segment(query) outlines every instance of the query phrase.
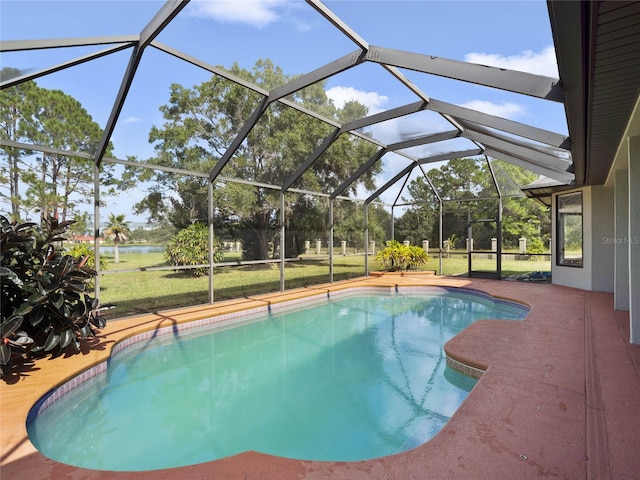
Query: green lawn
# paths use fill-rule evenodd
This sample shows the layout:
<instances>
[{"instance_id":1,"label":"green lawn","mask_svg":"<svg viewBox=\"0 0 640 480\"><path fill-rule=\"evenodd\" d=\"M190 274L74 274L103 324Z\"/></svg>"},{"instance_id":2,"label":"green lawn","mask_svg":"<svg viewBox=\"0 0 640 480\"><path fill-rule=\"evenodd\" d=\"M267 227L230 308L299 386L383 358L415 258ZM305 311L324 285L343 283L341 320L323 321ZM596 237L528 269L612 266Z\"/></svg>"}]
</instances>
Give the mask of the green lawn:
<instances>
[{"instance_id":1,"label":"green lawn","mask_svg":"<svg viewBox=\"0 0 640 480\"><path fill-rule=\"evenodd\" d=\"M100 298L102 304L114 304L115 308L107 312L108 319L208 302L209 277L192 278L183 272L165 271L136 271L132 272L103 274L100 279ZM215 300L222 300L278 291L280 287L280 267L278 263L264 265L229 266L216 268L214 274ZM285 264L285 288L289 289L329 282L329 263L328 258L312 258ZM113 256L104 255L109 261L108 271L146 268L166 265L162 253L128 254L120 253L120 264L113 263ZM334 281L364 276L364 257L335 255L334 260ZM519 260L503 262L503 275L536 271L550 271L549 261ZM464 275L467 271L467 257L462 255L454 255L443 259L444 275ZM495 270L495 260L476 260L474 264L474 271ZM438 258L432 256L424 270L438 270ZM382 264L370 257L369 271L382 270ZM225 261L235 261L240 259L232 254L225 254Z\"/></svg>"}]
</instances>

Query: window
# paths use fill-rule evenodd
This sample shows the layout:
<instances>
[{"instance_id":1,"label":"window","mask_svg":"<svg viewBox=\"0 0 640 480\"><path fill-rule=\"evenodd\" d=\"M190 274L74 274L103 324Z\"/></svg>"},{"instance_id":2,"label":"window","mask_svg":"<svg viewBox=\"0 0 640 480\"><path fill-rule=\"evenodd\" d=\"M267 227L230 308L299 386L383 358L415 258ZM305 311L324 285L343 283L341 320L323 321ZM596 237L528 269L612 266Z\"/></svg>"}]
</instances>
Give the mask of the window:
<instances>
[{"instance_id":1,"label":"window","mask_svg":"<svg viewBox=\"0 0 640 480\"><path fill-rule=\"evenodd\" d=\"M560 266L564 266L583 267L583 228L582 205L582 192L576 192L557 196L557 250L556 263Z\"/></svg>"}]
</instances>

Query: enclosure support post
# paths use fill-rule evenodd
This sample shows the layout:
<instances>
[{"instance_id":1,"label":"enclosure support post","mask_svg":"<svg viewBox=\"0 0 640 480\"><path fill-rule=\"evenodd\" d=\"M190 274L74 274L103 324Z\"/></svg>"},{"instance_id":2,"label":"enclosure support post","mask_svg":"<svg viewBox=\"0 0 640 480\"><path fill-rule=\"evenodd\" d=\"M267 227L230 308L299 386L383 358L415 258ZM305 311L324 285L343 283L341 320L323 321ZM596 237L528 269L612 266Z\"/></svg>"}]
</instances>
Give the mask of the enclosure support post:
<instances>
[{"instance_id":1,"label":"enclosure support post","mask_svg":"<svg viewBox=\"0 0 640 480\"><path fill-rule=\"evenodd\" d=\"M280 290L281 292L285 290L285 223L285 197L284 192L281 191L280 194Z\"/></svg>"},{"instance_id":2,"label":"enclosure support post","mask_svg":"<svg viewBox=\"0 0 640 480\"><path fill-rule=\"evenodd\" d=\"M369 276L369 235L368 212L368 203L364 203L364 234L365 250L364 248L365 256L365 276Z\"/></svg>"},{"instance_id":3,"label":"enclosure support post","mask_svg":"<svg viewBox=\"0 0 640 480\"><path fill-rule=\"evenodd\" d=\"M94 267L97 273L94 280L95 295L99 300L100 296L100 277L101 273L100 264L100 246L99 242L100 230L100 218L99 216L100 210L99 206L100 202L100 167L94 163L94 245L95 265Z\"/></svg>"},{"instance_id":4,"label":"enclosure support post","mask_svg":"<svg viewBox=\"0 0 640 480\"><path fill-rule=\"evenodd\" d=\"M498 205L497 228L497 262L496 266L498 279L502 280L502 225L503 205L503 201L502 196L499 191Z\"/></svg>"},{"instance_id":5,"label":"enclosure support post","mask_svg":"<svg viewBox=\"0 0 640 480\"><path fill-rule=\"evenodd\" d=\"M391 209L391 229L390 236L391 240L395 240L394 223L395 225L394 211L394 207L392 204Z\"/></svg>"},{"instance_id":6,"label":"enclosure support post","mask_svg":"<svg viewBox=\"0 0 640 480\"><path fill-rule=\"evenodd\" d=\"M213 183L208 181L208 224L209 230L208 235L209 265L209 303L212 304L214 303L214 239L214 217L213 194Z\"/></svg>"},{"instance_id":7,"label":"enclosure support post","mask_svg":"<svg viewBox=\"0 0 640 480\"><path fill-rule=\"evenodd\" d=\"M467 211L467 219L468 223L466 247L467 251L467 257L468 269L467 276L470 277L472 276L472 256L473 246L472 248L473 240L473 230L471 220L470 208Z\"/></svg>"},{"instance_id":8,"label":"enclosure support post","mask_svg":"<svg viewBox=\"0 0 640 480\"><path fill-rule=\"evenodd\" d=\"M494 171L493 166L488 157L486 157L487 164L489 169L494 186L498 195L498 209L496 221L496 237L497 241L496 256L497 254L496 262L497 278L501 280L502 278L502 273L501 269L502 265L502 225L503 203L501 190Z\"/></svg>"},{"instance_id":9,"label":"enclosure support post","mask_svg":"<svg viewBox=\"0 0 640 480\"><path fill-rule=\"evenodd\" d=\"M443 256L443 203L441 197L439 200L439 275L442 276L443 274L443 264L442 260Z\"/></svg>"},{"instance_id":10,"label":"enclosure support post","mask_svg":"<svg viewBox=\"0 0 640 480\"><path fill-rule=\"evenodd\" d=\"M333 283L333 254L334 232L334 224L333 213L334 199L329 199L329 282Z\"/></svg>"}]
</instances>

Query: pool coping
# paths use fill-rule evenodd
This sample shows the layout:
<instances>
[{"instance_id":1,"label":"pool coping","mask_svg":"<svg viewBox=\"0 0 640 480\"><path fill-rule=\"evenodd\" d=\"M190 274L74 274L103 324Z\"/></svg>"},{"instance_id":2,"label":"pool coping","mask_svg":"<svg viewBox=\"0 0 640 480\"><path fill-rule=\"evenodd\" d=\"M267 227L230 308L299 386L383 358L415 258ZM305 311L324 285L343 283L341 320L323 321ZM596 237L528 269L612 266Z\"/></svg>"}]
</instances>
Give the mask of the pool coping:
<instances>
[{"instance_id":1,"label":"pool coping","mask_svg":"<svg viewBox=\"0 0 640 480\"><path fill-rule=\"evenodd\" d=\"M483 478L482 472L500 472L513 478L531 478L546 475L568 478L583 478L587 468L585 434L584 342L576 347L575 336L584 334L585 299L609 300L584 291L551 285L526 285L507 282L440 277L416 273L401 276L381 275L269 295L264 295L113 321L101 332L95 344L73 357L40 361L25 370L15 384L0 383L2 431L0 473L8 478L59 478L65 475L93 479L128 478L278 478L389 478L396 479L458 477ZM51 461L36 451L26 435L26 421L29 410L39 399L77 374L106 360L118 343L140 333L209 317L215 314L228 314L249 308L262 308L354 287L395 287L400 286L469 287L494 297L527 304L533 309L525 320L516 322L479 321L447 343L445 350L454 361L486 372L448 424L434 439L408 452L364 462L313 462L292 460L251 452L193 466L150 472L112 472L81 469ZM546 420L522 413L523 405L534 401L541 410L549 396L565 410L552 411L555 422L567 423L562 433L554 436L543 430L549 427ZM640 467L638 456L616 454L621 465ZM507 452L525 440L538 445L537 452L529 447ZM563 354L558 344L564 342L566 349L576 354L575 359ZM640 412L640 402L632 399L628 402L636 413ZM522 350L511 348L517 339L525 341ZM571 296L572 305L562 305L567 294ZM636 346L625 345L628 351L637 352ZM638 428L638 422L619 422ZM509 323L523 324L519 327L503 327ZM612 466L609 458L610 471L621 473ZM523 375L531 385L523 385ZM512 412L508 419L503 418L506 412ZM526 351L536 358L526 358ZM513 412L520 412L514 422ZM505 444L505 435L512 438ZM624 452L624 443L618 447Z\"/></svg>"}]
</instances>

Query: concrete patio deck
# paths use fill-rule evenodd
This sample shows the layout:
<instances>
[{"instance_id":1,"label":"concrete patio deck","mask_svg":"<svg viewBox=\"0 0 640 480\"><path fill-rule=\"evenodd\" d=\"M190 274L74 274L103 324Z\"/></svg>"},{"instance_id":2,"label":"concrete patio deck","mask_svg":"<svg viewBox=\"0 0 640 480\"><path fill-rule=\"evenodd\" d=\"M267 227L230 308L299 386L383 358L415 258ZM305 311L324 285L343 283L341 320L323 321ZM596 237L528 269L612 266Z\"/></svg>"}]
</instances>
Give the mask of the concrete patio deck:
<instances>
[{"instance_id":1,"label":"concrete patio deck","mask_svg":"<svg viewBox=\"0 0 640 480\"><path fill-rule=\"evenodd\" d=\"M382 275L274 294L113 321L101 333L96 342L70 358L45 359L23 367L18 374L0 383L1 434L0 478L5 479L250 479L391 479L395 480L442 479L531 479L535 478L632 480L640 478L640 345L629 345L629 313L613 311L613 295L542 284L440 277L432 275L410 273ZM477 321L446 344L445 352L457 361L486 370L469 396L439 434L428 442L408 452L369 461L346 463L289 460L252 452L189 467L149 472L114 472L87 470L60 464L41 455L29 441L26 430L27 412L42 395L84 370L107 359L114 344L143 331L332 290L373 285L377 286L442 285L472 288L500 297L528 303L533 309L523 322Z\"/></svg>"}]
</instances>

